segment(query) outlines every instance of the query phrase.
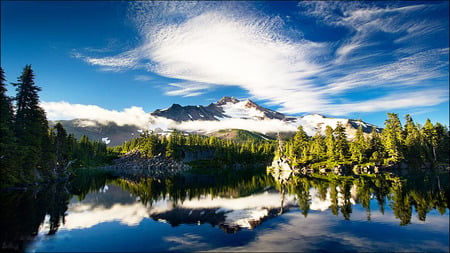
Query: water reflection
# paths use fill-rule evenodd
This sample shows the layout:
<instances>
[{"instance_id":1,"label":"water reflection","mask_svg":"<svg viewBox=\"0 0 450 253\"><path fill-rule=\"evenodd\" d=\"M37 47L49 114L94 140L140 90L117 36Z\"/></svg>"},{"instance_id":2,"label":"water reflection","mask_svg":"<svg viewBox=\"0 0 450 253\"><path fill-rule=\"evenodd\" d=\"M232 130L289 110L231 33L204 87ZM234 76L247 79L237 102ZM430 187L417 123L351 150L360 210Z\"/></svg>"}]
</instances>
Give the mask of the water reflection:
<instances>
[{"instance_id":1,"label":"water reflection","mask_svg":"<svg viewBox=\"0 0 450 253\"><path fill-rule=\"evenodd\" d=\"M410 227L412 232L420 234L419 222L433 224L426 229L437 229L441 234L435 238L442 238L442 229L448 228L449 186L449 173L421 172L412 172L407 175L381 174L341 176L316 174L294 175L289 172L271 171L267 174L263 171L258 173L231 173L223 177L201 176L187 176L160 180L149 178L136 181L109 178L102 175L80 175L72 181L39 188L24 192L0 192L2 215L0 219L2 229L0 235L2 249L22 251L26 249L50 250L35 243L29 246L37 235L39 242L56 234L72 237L74 232L82 231L94 238L100 234L91 234L106 225L108 230L123 236L124 251L137 246L128 243L142 237L141 233L160 233L165 238L153 239L157 242L165 241L168 245L158 247L149 245L139 249L144 251L178 249L182 246L169 248L169 244L186 242L199 239L195 249L202 250L226 247L232 244L226 234L236 234L239 244L233 249L260 250L253 242L257 235L267 244L277 238L303 237L310 238L322 237L322 243L315 242L304 250L321 250L324 246L339 249L339 235L349 241L343 249L358 250L360 241L355 239L355 231L375 237L365 229L392 229L398 225ZM87 250L97 247L101 252L107 249L98 245L105 238L91 241ZM221 231L223 237L212 245L211 236L219 236L216 231ZM303 231L286 235L286 231L295 230L295 225ZM439 245L448 245L448 241L440 239ZM441 214L446 222L435 219ZM210 224L209 228L194 225ZM249 230L258 228L251 236ZM170 224L171 230L167 230L166 223ZM200 247L210 241L209 246ZM300 245L295 251L302 251ZM63 251L64 247L53 250ZM384 249L374 245L374 249ZM57 243L50 240L45 243ZM286 252L289 247L282 247ZM407 236L406 230L401 230Z\"/></svg>"},{"instance_id":2,"label":"water reflection","mask_svg":"<svg viewBox=\"0 0 450 253\"><path fill-rule=\"evenodd\" d=\"M371 221L371 200L375 199L379 210L383 215L387 201L396 218L399 219L399 225L406 225L410 223L413 209L416 210L419 220L425 221L427 213L432 210L436 210L441 214L445 213L449 205L449 187L448 183L449 175L447 172L438 173L429 171L412 171L406 175L402 176L395 175L391 173L342 176L337 176L333 174L324 175L320 174L298 175L290 175L289 179L276 180L276 187L280 192L295 195L298 201L298 205L303 215L307 217L308 213L311 208L315 210L319 209L323 211L329 208L334 215L342 215L345 220L349 220L352 212L352 206L356 204L360 205L365 209L368 221ZM279 179L280 172L276 171L269 171L274 178Z\"/></svg>"},{"instance_id":3,"label":"water reflection","mask_svg":"<svg viewBox=\"0 0 450 253\"><path fill-rule=\"evenodd\" d=\"M1 229L0 234L1 249L8 249L18 251L22 251L28 242L32 241L35 235L41 230L45 230L45 234L53 235L57 232L61 224L65 222L65 213L68 207L70 195L67 185L63 183L59 183L50 186L37 188L26 192L4 192L0 193L0 208L1 212L0 225ZM44 221L46 225L43 227Z\"/></svg>"}]
</instances>

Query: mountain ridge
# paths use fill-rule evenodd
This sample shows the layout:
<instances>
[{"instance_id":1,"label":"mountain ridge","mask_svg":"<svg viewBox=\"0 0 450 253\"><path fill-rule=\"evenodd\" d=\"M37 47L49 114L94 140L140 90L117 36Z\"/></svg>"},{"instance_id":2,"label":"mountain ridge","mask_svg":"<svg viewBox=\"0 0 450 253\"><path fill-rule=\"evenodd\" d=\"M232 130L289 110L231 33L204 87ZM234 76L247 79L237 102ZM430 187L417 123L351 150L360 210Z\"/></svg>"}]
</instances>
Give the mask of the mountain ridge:
<instances>
[{"instance_id":1,"label":"mountain ridge","mask_svg":"<svg viewBox=\"0 0 450 253\"><path fill-rule=\"evenodd\" d=\"M308 135L313 136L318 132L324 136L327 125L334 129L339 121L345 128L349 139L353 138L357 128L361 125L365 134L369 134L374 127L381 133L381 128L363 121L343 118L330 118L320 114L312 114L301 116L291 116L263 107L248 99L240 100L233 97L225 96L219 100L206 106L198 105L191 105L183 106L176 103L165 109L158 109L149 114L149 122L146 128L130 125L119 125L113 122L102 122L94 120L78 119L66 121L60 119L53 122L61 122L66 129L68 133L74 133L78 138L83 134L94 140L104 140L110 146L119 145L123 142L138 136L144 130L150 130L160 134L170 134L171 129L176 129L185 132L229 138L236 135L219 133L222 130L239 129L255 133L271 138L275 137L280 131L285 136L292 136L300 125Z\"/></svg>"},{"instance_id":2,"label":"mountain ridge","mask_svg":"<svg viewBox=\"0 0 450 253\"><path fill-rule=\"evenodd\" d=\"M283 114L260 106L254 102L248 99L243 101L237 99L233 97L224 96L215 103L212 103L207 106L198 105L194 106L192 105L182 106L178 104L172 104L169 108L163 109L158 109L151 113L151 115L171 119L178 122L183 121L193 121L197 120L208 121L219 121L224 118L233 118L233 113L237 113L246 109L253 111L254 115L247 115L251 118L253 117L259 119L278 119L283 120L287 117Z\"/></svg>"}]
</instances>

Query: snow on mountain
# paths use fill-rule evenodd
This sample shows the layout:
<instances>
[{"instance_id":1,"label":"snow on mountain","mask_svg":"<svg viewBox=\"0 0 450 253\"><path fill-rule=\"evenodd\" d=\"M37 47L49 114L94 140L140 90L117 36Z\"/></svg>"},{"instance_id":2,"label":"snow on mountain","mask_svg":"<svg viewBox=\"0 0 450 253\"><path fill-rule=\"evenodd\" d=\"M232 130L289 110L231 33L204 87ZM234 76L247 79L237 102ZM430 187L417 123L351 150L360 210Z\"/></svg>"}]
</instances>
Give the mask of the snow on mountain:
<instances>
[{"instance_id":1,"label":"snow on mountain","mask_svg":"<svg viewBox=\"0 0 450 253\"><path fill-rule=\"evenodd\" d=\"M225 115L232 118L244 118L242 119L251 118L264 118L264 113L256 108L247 106L249 102L249 100L245 100L247 101L240 101L236 103L227 103L221 106L223 110Z\"/></svg>"},{"instance_id":2,"label":"snow on mountain","mask_svg":"<svg viewBox=\"0 0 450 253\"><path fill-rule=\"evenodd\" d=\"M232 97L224 97L217 102L209 104L208 106L182 106L178 104L174 104L168 108L154 111L151 115L154 116L167 118L178 122L199 120L204 121L221 121L232 118L233 119L254 119L259 120L274 119L285 120L285 115L260 106L250 100L241 101Z\"/></svg>"},{"instance_id":3,"label":"snow on mountain","mask_svg":"<svg viewBox=\"0 0 450 253\"><path fill-rule=\"evenodd\" d=\"M250 100L241 100L231 97L224 97L218 101L207 106L196 105L192 106L183 106L175 104L165 109L156 110L148 115L148 123L142 123L134 125L120 125L113 121L107 122L88 119L60 120L53 123L61 122L66 129L68 133L74 133L77 138L85 135L94 140L101 140L110 146L119 145L126 141L138 136L145 130L151 130L159 134L169 135L173 128L186 133L195 133L209 135L225 129L241 129L264 134L273 138L278 133L288 133L284 136L291 136L301 124L307 134L312 136L319 132L324 135L327 124L334 129L339 121L346 129L348 138L352 139L357 129L361 125L365 133L370 133L374 127L379 131L382 130L373 125L362 121L342 118L330 118L317 114L301 116L290 116L262 107Z\"/></svg>"}]
</instances>

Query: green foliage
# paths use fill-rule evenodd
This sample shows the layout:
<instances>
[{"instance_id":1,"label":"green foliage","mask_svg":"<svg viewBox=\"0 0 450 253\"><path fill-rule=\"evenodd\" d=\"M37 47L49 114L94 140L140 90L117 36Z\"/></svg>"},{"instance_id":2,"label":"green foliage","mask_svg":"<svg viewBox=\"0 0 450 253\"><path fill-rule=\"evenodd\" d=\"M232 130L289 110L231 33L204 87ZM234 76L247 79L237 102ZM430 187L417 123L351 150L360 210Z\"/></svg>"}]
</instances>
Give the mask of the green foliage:
<instances>
[{"instance_id":1,"label":"green foliage","mask_svg":"<svg viewBox=\"0 0 450 253\"><path fill-rule=\"evenodd\" d=\"M67 135L66 131L61 124L56 124L54 129L49 128L45 112L39 105L39 97L38 93L41 89L35 85L33 69L28 64L15 84L17 93L14 99L16 103L14 114L12 99L5 95L6 90L3 70L1 68L0 105L0 131L1 135L0 144L0 164L1 171L0 188L18 185L25 185L37 182L48 181L67 176L67 170L70 164L80 167L85 166L97 166L103 164L115 155L107 150L105 144L98 141L91 141L85 137L78 142L73 135Z\"/></svg>"},{"instance_id":2,"label":"green foliage","mask_svg":"<svg viewBox=\"0 0 450 253\"><path fill-rule=\"evenodd\" d=\"M334 136L334 150L335 160L345 162L349 154L349 145L347 140L346 131L344 127L341 122L338 122L336 127L333 132Z\"/></svg>"},{"instance_id":3,"label":"green foliage","mask_svg":"<svg viewBox=\"0 0 450 253\"><path fill-rule=\"evenodd\" d=\"M368 155L369 146L369 142L365 139L363 134L362 125L360 125L357 130L355 136L354 140L350 143L350 146L351 160L361 164L362 163L366 162L368 159L367 155Z\"/></svg>"},{"instance_id":4,"label":"green foliage","mask_svg":"<svg viewBox=\"0 0 450 253\"><path fill-rule=\"evenodd\" d=\"M310 139L309 137L304 130L302 126L299 126L297 131L293 138L293 143L292 152L297 160L301 163L305 163L306 161L310 159L309 154Z\"/></svg>"},{"instance_id":5,"label":"green foliage","mask_svg":"<svg viewBox=\"0 0 450 253\"><path fill-rule=\"evenodd\" d=\"M5 82L4 71L0 66L0 185L9 185L17 183L16 179L18 175L14 167L14 157L15 151L13 125L13 116L14 118L13 110L12 99L6 95L7 90Z\"/></svg>"},{"instance_id":6,"label":"green foliage","mask_svg":"<svg viewBox=\"0 0 450 253\"><path fill-rule=\"evenodd\" d=\"M382 133L382 143L386 152L389 155L386 159L386 163L396 163L401 161L404 157L404 143L403 132L401 124L397 114L393 113L388 113L388 118L385 122L385 127Z\"/></svg>"},{"instance_id":7,"label":"green foliage","mask_svg":"<svg viewBox=\"0 0 450 253\"><path fill-rule=\"evenodd\" d=\"M435 167L441 164L448 165L449 161L449 129L439 123L433 124L428 119L423 128L414 123L410 115L405 116L405 126L403 128L398 118L398 114L388 113L388 118L385 122L385 128L380 135L375 127L370 134L364 135L361 123L356 131L355 136L351 140L347 138L345 127L339 122L334 130L329 126L326 127L324 137L318 131L315 136L311 138L307 136L302 127L299 127L297 132L294 137L284 142L278 141L283 146L276 151L282 153L275 155L278 157L282 155L286 156L291 162L291 166L306 166L317 169L324 166L329 168L342 164L350 165L355 164L387 165L394 164L404 161L413 167Z\"/></svg>"},{"instance_id":8,"label":"green foliage","mask_svg":"<svg viewBox=\"0 0 450 253\"><path fill-rule=\"evenodd\" d=\"M42 159L46 157L44 153L48 140L44 139L48 136L48 123L44 111L39 105L39 98L38 93L41 89L34 84L34 74L31 65L27 65L24 69L21 76L18 78L18 82L13 84L16 88L17 94L15 98L16 104L16 111L14 125L17 153L17 162L22 169L19 174L20 180L32 182L35 176L33 170L37 168L44 174L48 174L44 167L45 161Z\"/></svg>"},{"instance_id":9,"label":"green foliage","mask_svg":"<svg viewBox=\"0 0 450 253\"><path fill-rule=\"evenodd\" d=\"M227 167L231 166L237 163L242 164L265 163L269 163L273 157L276 142L270 140L252 141L236 141L218 138L214 136L209 137L195 134L190 134L186 135L174 130L167 137L148 132L121 145L113 148L115 152L123 154L133 150L138 150L146 156L151 157L158 155L162 155L170 159L182 160L190 157L194 157L187 160L212 160L206 164L216 164Z\"/></svg>"}]
</instances>

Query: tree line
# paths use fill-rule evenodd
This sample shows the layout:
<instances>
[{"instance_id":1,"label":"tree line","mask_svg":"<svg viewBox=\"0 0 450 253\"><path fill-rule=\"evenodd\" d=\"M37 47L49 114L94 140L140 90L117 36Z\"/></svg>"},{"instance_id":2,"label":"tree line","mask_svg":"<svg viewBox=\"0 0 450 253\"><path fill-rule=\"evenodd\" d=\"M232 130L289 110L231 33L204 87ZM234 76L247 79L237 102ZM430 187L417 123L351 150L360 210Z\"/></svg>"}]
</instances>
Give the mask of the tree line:
<instances>
[{"instance_id":1,"label":"tree line","mask_svg":"<svg viewBox=\"0 0 450 253\"><path fill-rule=\"evenodd\" d=\"M184 158L187 153L204 152L209 159L214 159L217 163L230 165L234 163L245 163L266 162L272 160L276 142L272 141L264 141L248 140L240 142L227 139L221 139L214 136L205 136L197 134L185 134L174 129L168 136L164 135L159 135L150 131L143 132L140 137L133 139L113 148L113 152L124 154L130 151L138 149L144 156L149 158L157 155L161 155L168 158L180 160Z\"/></svg>"},{"instance_id":2,"label":"tree line","mask_svg":"<svg viewBox=\"0 0 450 253\"><path fill-rule=\"evenodd\" d=\"M449 162L449 128L439 123L433 124L428 118L423 126L415 123L410 115L405 115L405 124L402 125L397 114L393 113L388 113L385 122L383 130L379 132L375 127L370 134L364 134L362 124L359 125L354 137L350 141L347 135L345 127L339 121L335 129L327 125L324 137L319 132L311 137L307 135L302 126L299 126L295 136L284 143L283 148L277 150L277 157L284 155L289 159L294 166L308 166L321 165L334 166L338 164L367 164L387 166L404 162L413 167L434 167L444 164L448 166Z\"/></svg>"},{"instance_id":3,"label":"tree line","mask_svg":"<svg viewBox=\"0 0 450 253\"><path fill-rule=\"evenodd\" d=\"M50 128L44 109L40 107L39 92L41 88L36 85L34 81L35 76L30 64L26 65L16 83L12 83L17 92L15 97L7 96L6 80L3 69L0 68L0 172L0 188L18 185L24 185L40 181L52 180L65 174L69 165L76 166L94 166L103 162L111 156L107 149L105 144L99 141L91 141L85 135L78 141L73 134L68 134L60 123Z\"/></svg>"}]
</instances>

